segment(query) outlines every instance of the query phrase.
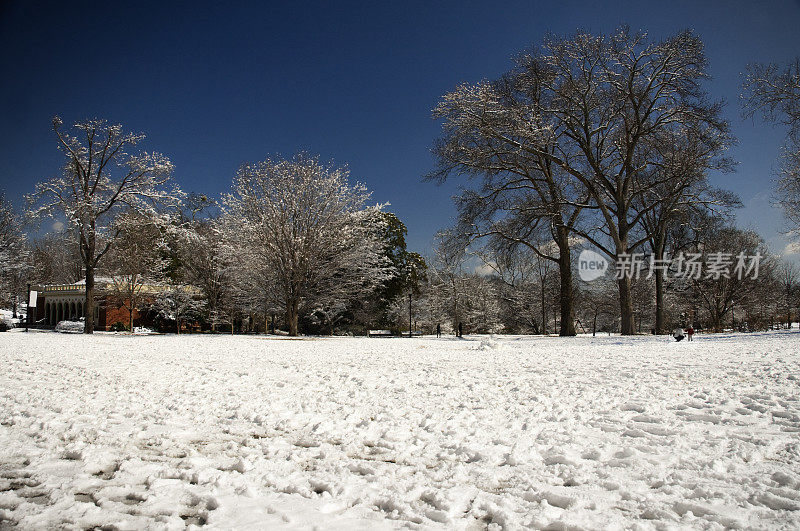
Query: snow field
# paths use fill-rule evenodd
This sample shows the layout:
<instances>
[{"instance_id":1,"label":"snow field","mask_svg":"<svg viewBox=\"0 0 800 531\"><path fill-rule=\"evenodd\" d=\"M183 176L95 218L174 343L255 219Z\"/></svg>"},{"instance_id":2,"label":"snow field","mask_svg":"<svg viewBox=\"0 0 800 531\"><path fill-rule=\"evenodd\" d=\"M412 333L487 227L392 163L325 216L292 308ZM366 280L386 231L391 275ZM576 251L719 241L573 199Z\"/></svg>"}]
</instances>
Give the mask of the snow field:
<instances>
[{"instance_id":1,"label":"snow field","mask_svg":"<svg viewBox=\"0 0 800 531\"><path fill-rule=\"evenodd\" d=\"M453 528L459 529L516 528L797 528L800 524L800 357L797 333L699 337L691 343L649 337L547 338L500 337L387 339L327 338L297 340L238 336L175 336L79 335L9 332L0 341L0 526L87 528L110 525L123 529L242 528L336 529Z\"/></svg>"}]
</instances>

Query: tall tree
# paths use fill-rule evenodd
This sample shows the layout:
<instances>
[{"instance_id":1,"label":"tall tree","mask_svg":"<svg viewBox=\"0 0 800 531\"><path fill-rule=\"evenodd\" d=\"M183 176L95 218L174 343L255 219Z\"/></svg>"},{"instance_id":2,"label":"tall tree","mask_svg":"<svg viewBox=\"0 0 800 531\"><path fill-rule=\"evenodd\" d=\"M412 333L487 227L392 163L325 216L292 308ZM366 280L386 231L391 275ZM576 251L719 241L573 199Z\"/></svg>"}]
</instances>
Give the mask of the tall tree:
<instances>
[{"instance_id":1,"label":"tall tree","mask_svg":"<svg viewBox=\"0 0 800 531\"><path fill-rule=\"evenodd\" d=\"M135 211L128 211L118 217L114 227L119 231L118 242L111 248L104 268L111 280L110 286L120 307L128 311L128 330L134 332L134 312L140 309L149 287L162 282L168 265L165 249L163 221L145 216Z\"/></svg>"},{"instance_id":2,"label":"tall tree","mask_svg":"<svg viewBox=\"0 0 800 531\"><path fill-rule=\"evenodd\" d=\"M576 232L587 239L615 261L644 245L646 237L635 234L642 217L658 203L644 200L642 209L636 209L636 198L650 193L658 183L647 170L654 163L652 142L667 131L682 132L697 130L696 136L715 142L715 156L727 146L728 124L720 118L721 103L709 102L701 85L707 68L701 40L689 31L655 42L624 27L612 35L595 36L582 31L569 38L548 37L541 47L517 57L516 68L500 83L465 84L446 96L435 114L446 118L446 138L456 132L465 139L458 145L468 153L477 153L469 162L483 174L514 173L519 178L507 180L509 189L522 191L553 186L556 192L530 194L534 207L523 199L512 199L509 204L524 213L533 212L531 219L548 219L557 230ZM631 278L624 276L618 282L622 334L634 334ZM582 228L571 219L590 202L594 209L596 222ZM504 201L497 192L483 195L481 201ZM566 262L566 237L560 236L560 251ZM565 266L561 263L563 293L567 290ZM477 149L485 144L493 147L489 152Z\"/></svg>"},{"instance_id":3,"label":"tall tree","mask_svg":"<svg viewBox=\"0 0 800 531\"><path fill-rule=\"evenodd\" d=\"M4 195L0 192L0 301L10 303L12 308L12 316L16 318L20 295L24 293L24 276L29 270L29 251L26 238L22 230L22 225L10 202L5 199Z\"/></svg>"},{"instance_id":4,"label":"tall tree","mask_svg":"<svg viewBox=\"0 0 800 531\"><path fill-rule=\"evenodd\" d=\"M784 302L787 327L791 329L792 323L792 310L796 305L800 275L800 271L794 263L788 262L783 262L777 268L775 274L781 289Z\"/></svg>"},{"instance_id":5,"label":"tall tree","mask_svg":"<svg viewBox=\"0 0 800 531\"><path fill-rule=\"evenodd\" d=\"M368 206L369 194L362 184L350 185L346 169L320 163L317 158L304 154L299 154L288 160L278 159L243 165L235 178L231 192L223 200L228 239L250 250L250 258L274 275L274 284L280 294L282 307L290 335L298 335L298 319L301 313L320 306L331 306L338 301L346 300L361 292L371 291L387 277L388 266L382 258L379 231L384 222L379 206Z\"/></svg>"},{"instance_id":6,"label":"tall tree","mask_svg":"<svg viewBox=\"0 0 800 531\"><path fill-rule=\"evenodd\" d=\"M217 325L230 320L225 314L223 301L228 301L230 296L231 256L218 220L204 218L188 221L173 233L172 244L178 260L178 278L184 283L198 288L202 293L205 300L206 316L214 332Z\"/></svg>"},{"instance_id":7,"label":"tall tree","mask_svg":"<svg viewBox=\"0 0 800 531\"><path fill-rule=\"evenodd\" d=\"M705 268L695 274L689 273L690 267L684 265L684 274L681 282L685 285L684 292L693 297L704 314L709 328L719 332L724 327L728 316L734 322L736 309L739 308L739 321L743 320L745 309L758 303L759 299L770 299L765 293L774 293L774 260L769 254L761 237L752 231L744 231L728 224L720 218L708 218L697 237L694 251ZM720 267L713 267L714 262ZM770 289L762 289L765 285Z\"/></svg>"},{"instance_id":8,"label":"tall tree","mask_svg":"<svg viewBox=\"0 0 800 531\"><path fill-rule=\"evenodd\" d=\"M526 329L530 329L535 333L548 334L548 311L551 307L553 298L548 296L548 291L554 280L558 283L556 267L557 261L542 255L550 257L557 248L553 241L548 242L543 238L537 252L533 252L526 246L506 241L501 238L495 238L486 246L475 253L487 268L495 274L504 285L500 292L509 310L509 319L521 323ZM513 329L519 328L508 322L505 327Z\"/></svg>"},{"instance_id":9,"label":"tall tree","mask_svg":"<svg viewBox=\"0 0 800 531\"><path fill-rule=\"evenodd\" d=\"M558 264L560 283L561 336L575 335L570 237L589 198L582 197L571 176L551 159L557 152L555 142L538 142L533 150L521 147L536 140L525 137L531 126L527 119L547 104L549 96L537 80L531 81L527 71L520 66L496 82L461 86L446 95L434 110L434 117L444 120L444 135L433 147L439 167L427 178L442 182L455 172L481 181L475 188L464 190L455 200L459 215L454 235L464 240L462 245L466 246L481 238L490 238L524 246L541 258ZM557 253L542 253L539 239L542 229L547 230L556 246Z\"/></svg>"},{"instance_id":10,"label":"tall tree","mask_svg":"<svg viewBox=\"0 0 800 531\"><path fill-rule=\"evenodd\" d=\"M740 201L733 193L710 186L708 179L708 170L732 171L733 163L730 159L717 156L722 149L720 144L727 138L700 126L666 131L649 141L652 160L650 167L643 171L645 181L652 184L646 193L635 196L635 209L644 213L640 220L652 260L648 263L653 266L648 275L654 279L655 297L655 320L654 327L657 333L663 333L666 328L664 303L665 273L668 267L667 249L670 233L680 225L688 223L694 217L705 215L720 217L727 215L730 209L740 206Z\"/></svg>"},{"instance_id":11,"label":"tall tree","mask_svg":"<svg viewBox=\"0 0 800 531\"><path fill-rule=\"evenodd\" d=\"M181 191L170 183L173 166L167 157L155 152L127 153L144 139L144 135L125 133L120 124L112 125L103 120L90 120L74 124L74 135L62 130L62 120L56 116L53 120L53 129L65 160L61 177L38 183L34 193L29 196L32 215L63 216L67 222L69 230L74 230L77 236L86 282L84 333L90 334L94 332L95 273L121 232L114 222L120 212L126 210L147 214L154 213L158 206L170 206L180 201Z\"/></svg>"},{"instance_id":12,"label":"tall tree","mask_svg":"<svg viewBox=\"0 0 800 531\"><path fill-rule=\"evenodd\" d=\"M9 266L13 259L20 251L24 244L24 235L21 229L22 225L17 217L11 204L1 192L0 195L0 264L4 267Z\"/></svg>"},{"instance_id":13,"label":"tall tree","mask_svg":"<svg viewBox=\"0 0 800 531\"><path fill-rule=\"evenodd\" d=\"M373 315L373 324L388 325L389 319L388 313L391 304L397 299L404 296L411 288L413 296L419 296L420 290L420 283L424 278L427 266L423 257L417 253L408 250L406 242L407 229L404 223L392 212L380 212L384 219L379 231L379 237L382 243L382 254L386 262L391 268L390 276L376 289L371 302L375 307L377 315Z\"/></svg>"},{"instance_id":14,"label":"tall tree","mask_svg":"<svg viewBox=\"0 0 800 531\"><path fill-rule=\"evenodd\" d=\"M794 225L794 229L800 230L800 56L785 65L756 63L748 66L743 85L744 114L750 117L760 112L766 120L785 125L788 129L787 142L783 150L778 178L777 201L782 206L787 217Z\"/></svg>"}]
</instances>

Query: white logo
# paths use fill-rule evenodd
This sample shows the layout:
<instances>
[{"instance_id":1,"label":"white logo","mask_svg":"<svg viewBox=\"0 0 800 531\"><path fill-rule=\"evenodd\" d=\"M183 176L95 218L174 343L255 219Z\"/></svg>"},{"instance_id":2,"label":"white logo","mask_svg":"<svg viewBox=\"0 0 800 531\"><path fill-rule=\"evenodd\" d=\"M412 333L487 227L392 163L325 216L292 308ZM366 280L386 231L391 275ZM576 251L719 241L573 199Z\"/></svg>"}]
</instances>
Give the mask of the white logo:
<instances>
[{"instance_id":1,"label":"white logo","mask_svg":"<svg viewBox=\"0 0 800 531\"><path fill-rule=\"evenodd\" d=\"M581 279L586 282L591 282L603 276L608 268L608 263L603 256L589 249L584 249L580 254L578 258L578 272Z\"/></svg>"}]
</instances>

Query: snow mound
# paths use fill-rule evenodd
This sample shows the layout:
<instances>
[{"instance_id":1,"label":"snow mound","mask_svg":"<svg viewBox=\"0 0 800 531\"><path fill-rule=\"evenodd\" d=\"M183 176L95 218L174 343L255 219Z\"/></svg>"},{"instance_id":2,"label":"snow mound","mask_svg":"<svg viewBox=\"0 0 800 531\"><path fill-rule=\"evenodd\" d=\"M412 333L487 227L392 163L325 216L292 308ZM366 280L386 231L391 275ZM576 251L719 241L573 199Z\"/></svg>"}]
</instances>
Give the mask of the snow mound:
<instances>
[{"instance_id":1,"label":"snow mound","mask_svg":"<svg viewBox=\"0 0 800 531\"><path fill-rule=\"evenodd\" d=\"M21 318L13 318L11 310L0 310L0 331L8 330L18 326L21 321Z\"/></svg>"},{"instance_id":2,"label":"snow mound","mask_svg":"<svg viewBox=\"0 0 800 531\"><path fill-rule=\"evenodd\" d=\"M506 345L494 335L488 336L490 337L482 338L477 348L483 351L502 350L506 350Z\"/></svg>"},{"instance_id":3,"label":"snow mound","mask_svg":"<svg viewBox=\"0 0 800 531\"><path fill-rule=\"evenodd\" d=\"M77 321L61 321L55 326L55 331L65 333L82 333L84 330L84 323Z\"/></svg>"}]
</instances>

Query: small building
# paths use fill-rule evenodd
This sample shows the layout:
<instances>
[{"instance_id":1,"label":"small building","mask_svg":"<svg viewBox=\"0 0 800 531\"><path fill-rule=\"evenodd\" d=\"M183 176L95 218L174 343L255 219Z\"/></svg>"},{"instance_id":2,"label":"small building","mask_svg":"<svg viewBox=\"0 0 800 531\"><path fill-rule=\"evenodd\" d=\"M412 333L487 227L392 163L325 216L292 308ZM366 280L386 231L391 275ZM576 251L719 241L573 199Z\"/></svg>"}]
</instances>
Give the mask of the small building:
<instances>
[{"instance_id":1,"label":"small building","mask_svg":"<svg viewBox=\"0 0 800 531\"><path fill-rule=\"evenodd\" d=\"M77 320L84 315L85 289L85 283L77 283L73 284L57 284L32 287L36 290L36 307L31 309L31 321L37 325L52 326L63 320ZM98 327L99 315L99 308L95 306L95 326Z\"/></svg>"},{"instance_id":2,"label":"small building","mask_svg":"<svg viewBox=\"0 0 800 531\"><path fill-rule=\"evenodd\" d=\"M36 293L36 307L31 309L32 322L39 326L51 327L64 320L78 320L84 316L84 309L86 289L85 280L72 284L59 284L32 286ZM128 300L119 296L114 292L110 279L102 279L98 278L95 283L95 294L94 325L96 330L107 330L116 323L123 323L126 327L129 322L129 311ZM134 308L133 313L133 323L135 327L142 326L151 326L153 322L152 316L147 312ZM142 290L146 295L142 298L148 298L164 288L160 286L142 286Z\"/></svg>"}]
</instances>

